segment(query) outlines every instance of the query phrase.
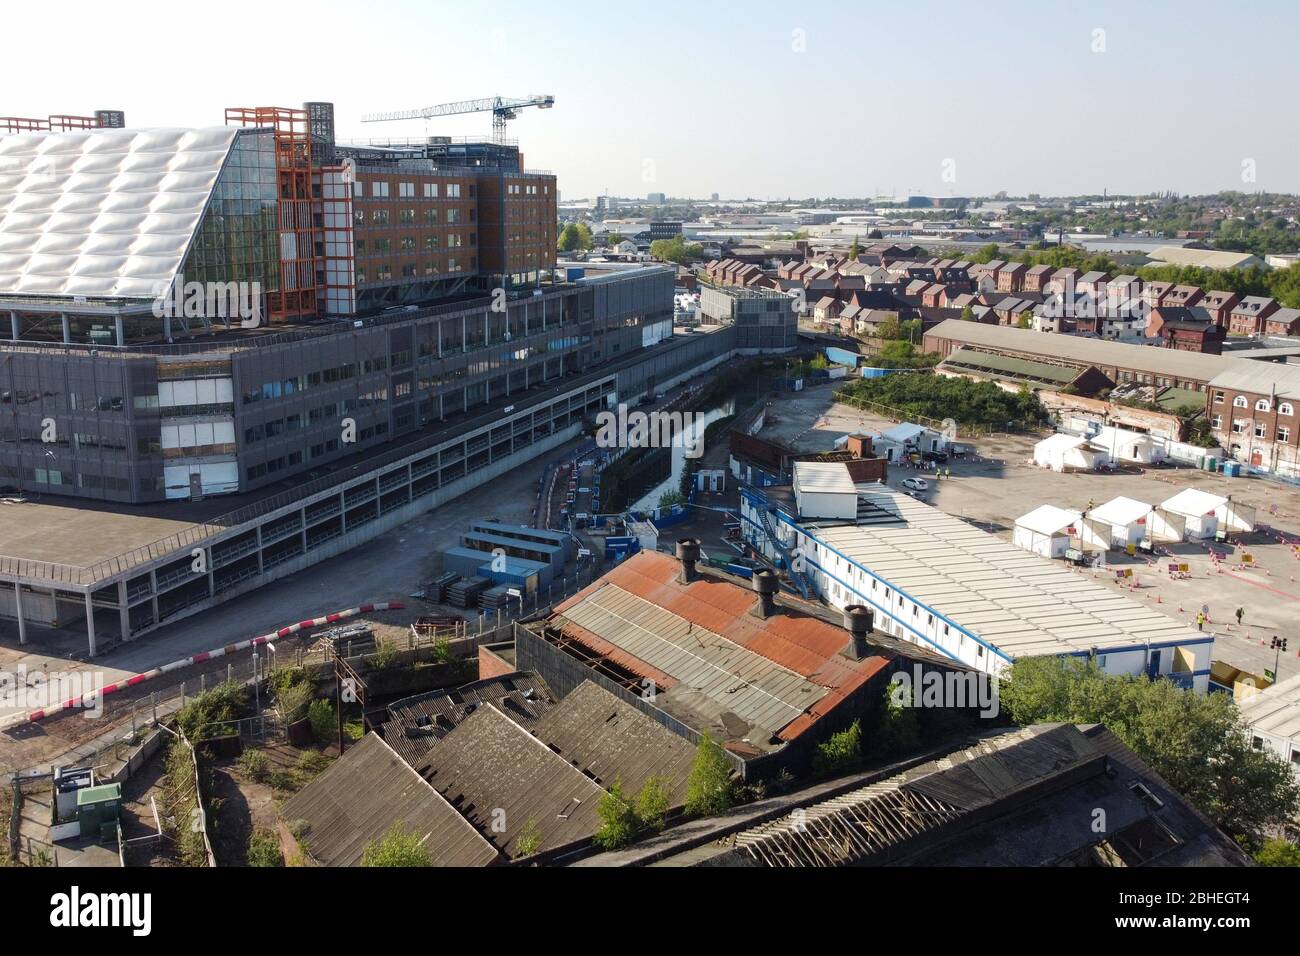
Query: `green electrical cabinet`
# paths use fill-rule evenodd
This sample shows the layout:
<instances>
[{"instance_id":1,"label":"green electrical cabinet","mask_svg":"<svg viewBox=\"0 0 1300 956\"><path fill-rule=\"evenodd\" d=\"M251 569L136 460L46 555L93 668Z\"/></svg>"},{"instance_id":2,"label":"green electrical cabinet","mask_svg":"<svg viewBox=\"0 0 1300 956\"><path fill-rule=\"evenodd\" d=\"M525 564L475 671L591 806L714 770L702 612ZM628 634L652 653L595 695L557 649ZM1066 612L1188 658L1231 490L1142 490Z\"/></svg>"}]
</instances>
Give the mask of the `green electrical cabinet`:
<instances>
[{"instance_id":1,"label":"green electrical cabinet","mask_svg":"<svg viewBox=\"0 0 1300 956\"><path fill-rule=\"evenodd\" d=\"M80 825L80 831L83 838L94 838L100 834L104 825L112 825L119 819L121 806L121 783L110 784L84 788L78 791L77 802L77 818Z\"/></svg>"}]
</instances>

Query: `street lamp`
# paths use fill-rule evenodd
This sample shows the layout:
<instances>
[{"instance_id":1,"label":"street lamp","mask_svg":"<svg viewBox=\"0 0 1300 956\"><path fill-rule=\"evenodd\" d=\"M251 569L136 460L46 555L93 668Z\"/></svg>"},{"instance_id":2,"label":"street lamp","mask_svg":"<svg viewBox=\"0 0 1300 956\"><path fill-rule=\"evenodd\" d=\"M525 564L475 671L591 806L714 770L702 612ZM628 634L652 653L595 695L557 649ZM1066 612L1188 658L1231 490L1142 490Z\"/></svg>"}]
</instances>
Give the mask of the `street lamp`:
<instances>
[{"instance_id":1,"label":"street lamp","mask_svg":"<svg viewBox=\"0 0 1300 956\"><path fill-rule=\"evenodd\" d=\"M1287 650L1288 639L1274 636L1271 641L1271 648L1275 650L1275 666L1271 673L1266 671L1266 675L1272 682L1276 683L1277 679L1278 668L1280 663L1280 654Z\"/></svg>"}]
</instances>

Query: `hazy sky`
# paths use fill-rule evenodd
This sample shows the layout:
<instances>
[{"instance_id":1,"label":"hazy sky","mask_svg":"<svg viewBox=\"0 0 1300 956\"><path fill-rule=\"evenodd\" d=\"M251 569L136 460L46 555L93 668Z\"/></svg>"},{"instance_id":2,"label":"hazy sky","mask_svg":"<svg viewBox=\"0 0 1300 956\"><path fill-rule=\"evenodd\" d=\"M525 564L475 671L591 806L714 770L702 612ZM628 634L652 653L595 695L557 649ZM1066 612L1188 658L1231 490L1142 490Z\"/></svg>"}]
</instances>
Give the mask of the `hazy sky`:
<instances>
[{"instance_id":1,"label":"hazy sky","mask_svg":"<svg viewBox=\"0 0 1300 956\"><path fill-rule=\"evenodd\" d=\"M360 114L496 95L555 94L554 110L527 110L511 126L529 166L556 171L565 199L601 193L744 197L990 194L1243 190L1300 191L1300 109L1297 102L1300 2L1276 0L1229 4L1193 0L924 2L920 0L838 2L528 2L524 0L320 2L95 2L7 4L0 72L0 115L40 116L120 107L131 125L220 125L226 105L298 105L309 99L333 100L341 137L487 134L489 114L363 126ZM1253 160L1254 182L1242 179L1246 160ZM281 52L297 47L303 59L291 61Z\"/></svg>"}]
</instances>

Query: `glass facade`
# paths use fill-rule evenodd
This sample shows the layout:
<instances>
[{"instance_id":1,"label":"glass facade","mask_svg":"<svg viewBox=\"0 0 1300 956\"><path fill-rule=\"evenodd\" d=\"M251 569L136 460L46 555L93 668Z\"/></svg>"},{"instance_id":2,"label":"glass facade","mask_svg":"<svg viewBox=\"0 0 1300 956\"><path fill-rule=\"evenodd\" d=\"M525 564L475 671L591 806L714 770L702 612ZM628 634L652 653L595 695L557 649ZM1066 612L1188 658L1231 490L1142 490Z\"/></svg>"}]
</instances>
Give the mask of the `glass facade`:
<instances>
[{"instance_id":1,"label":"glass facade","mask_svg":"<svg viewBox=\"0 0 1300 956\"><path fill-rule=\"evenodd\" d=\"M211 202L204 216L183 269L185 282L259 282L263 293L279 291L280 265L278 246L278 205L274 135L267 131L240 131L214 188Z\"/></svg>"}]
</instances>

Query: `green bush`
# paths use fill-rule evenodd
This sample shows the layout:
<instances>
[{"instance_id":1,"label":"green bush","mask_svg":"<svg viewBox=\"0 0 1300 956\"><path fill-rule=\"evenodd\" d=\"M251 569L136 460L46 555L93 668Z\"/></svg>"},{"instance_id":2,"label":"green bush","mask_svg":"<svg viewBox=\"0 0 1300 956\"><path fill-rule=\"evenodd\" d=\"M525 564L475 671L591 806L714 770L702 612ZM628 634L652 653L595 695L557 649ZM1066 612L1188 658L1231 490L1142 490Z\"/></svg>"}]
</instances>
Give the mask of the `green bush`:
<instances>
[{"instance_id":1,"label":"green bush","mask_svg":"<svg viewBox=\"0 0 1300 956\"><path fill-rule=\"evenodd\" d=\"M338 732L336 712L331 700L317 699L311 702L307 709L307 716L316 740L322 743L328 743L337 739Z\"/></svg>"},{"instance_id":2,"label":"green bush","mask_svg":"<svg viewBox=\"0 0 1300 956\"><path fill-rule=\"evenodd\" d=\"M829 739L819 744L814 755L813 763L814 771L818 773L827 773L837 771L858 763L862 757L861 740L861 722L855 719L848 729L833 734Z\"/></svg>"},{"instance_id":3,"label":"green bush","mask_svg":"<svg viewBox=\"0 0 1300 956\"><path fill-rule=\"evenodd\" d=\"M1258 865L1268 867L1300 867L1300 846L1278 838L1271 838L1264 841L1262 846L1254 857Z\"/></svg>"},{"instance_id":4,"label":"green bush","mask_svg":"<svg viewBox=\"0 0 1300 956\"><path fill-rule=\"evenodd\" d=\"M284 770L276 770L269 773L267 777L267 782L274 790L289 793L296 792L299 788L299 781L291 772Z\"/></svg>"},{"instance_id":5,"label":"green bush","mask_svg":"<svg viewBox=\"0 0 1300 956\"><path fill-rule=\"evenodd\" d=\"M256 827L250 836L246 856L247 865L251 867L283 867L283 860L277 835L273 830L265 827Z\"/></svg>"},{"instance_id":6,"label":"green bush","mask_svg":"<svg viewBox=\"0 0 1300 956\"><path fill-rule=\"evenodd\" d=\"M330 758L318 751L312 750L306 750L299 757L296 763L296 770L309 777L317 776L330 766L331 762Z\"/></svg>"},{"instance_id":7,"label":"green bush","mask_svg":"<svg viewBox=\"0 0 1300 956\"><path fill-rule=\"evenodd\" d=\"M378 640L376 650L371 663L375 668L384 669L391 667L397 662L399 651L396 643L391 640Z\"/></svg>"},{"instance_id":8,"label":"green bush","mask_svg":"<svg viewBox=\"0 0 1300 956\"><path fill-rule=\"evenodd\" d=\"M397 821L384 836L368 844L364 850L360 865L364 867L426 867L431 865L430 855L419 834L411 830L402 823Z\"/></svg>"},{"instance_id":9,"label":"green bush","mask_svg":"<svg viewBox=\"0 0 1300 956\"><path fill-rule=\"evenodd\" d=\"M208 736L229 732L231 728L214 725L252 715L252 709L250 705L248 687L228 680L212 688L189 701L176 715L176 723L191 743Z\"/></svg>"},{"instance_id":10,"label":"green bush","mask_svg":"<svg viewBox=\"0 0 1300 956\"><path fill-rule=\"evenodd\" d=\"M265 779L268 772L269 762L264 752L254 749L245 749L237 762L237 767L243 775L256 782L261 782Z\"/></svg>"}]
</instances>

